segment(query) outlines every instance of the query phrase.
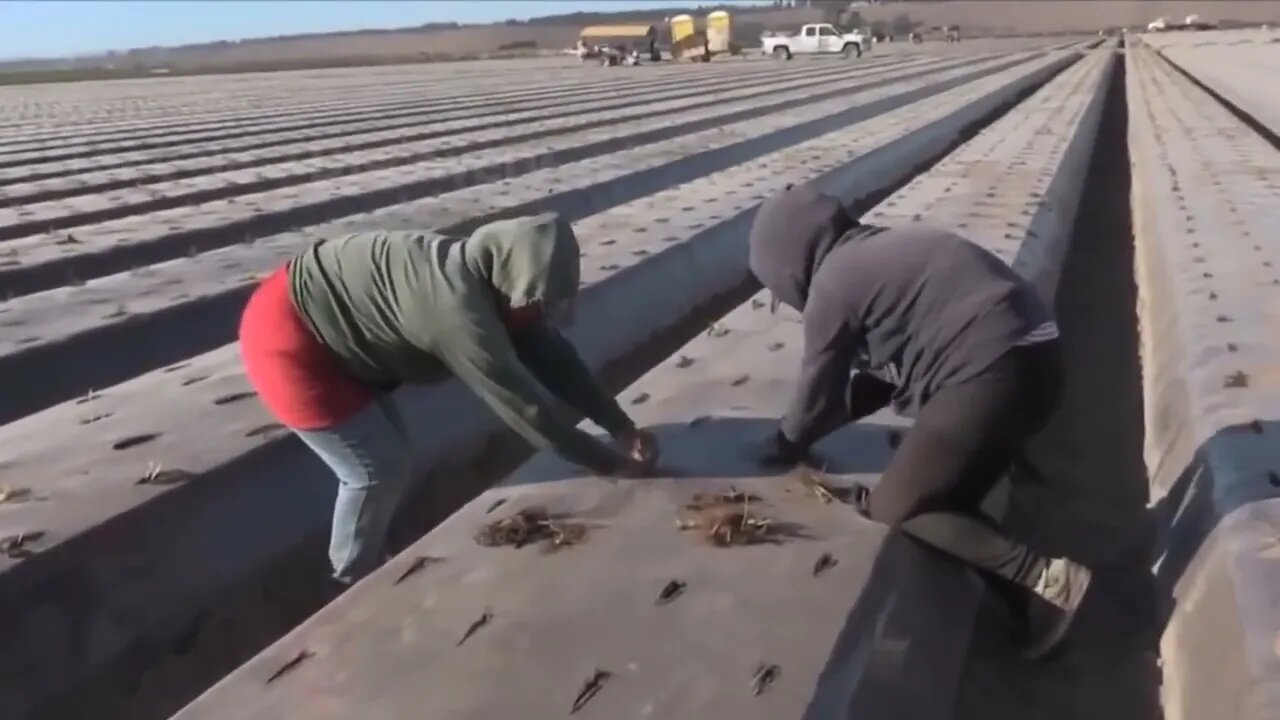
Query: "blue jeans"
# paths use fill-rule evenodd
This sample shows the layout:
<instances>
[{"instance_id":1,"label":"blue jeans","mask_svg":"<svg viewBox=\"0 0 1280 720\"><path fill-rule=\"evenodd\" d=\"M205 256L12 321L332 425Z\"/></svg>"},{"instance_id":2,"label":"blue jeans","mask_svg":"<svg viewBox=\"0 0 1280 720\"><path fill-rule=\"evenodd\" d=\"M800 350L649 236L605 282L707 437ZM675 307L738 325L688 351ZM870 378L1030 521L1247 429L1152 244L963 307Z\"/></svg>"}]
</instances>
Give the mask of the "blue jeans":
<instances>
[{"instance_id":1,"label":"blue jeans","mask_svg":"<svg viewBox=\"0 0 1280 720\"><path fill-rule=\"evenodd\" d=\"M294 431L330 468L338 478L338 490L332 522L329 554L335 579L344 584L353 583L380 565L389 525L412 471L411 448L403 420L390 397L381 396L355 415L333 426L317 430L298 430Z\"/></svg>"}]
</instances>

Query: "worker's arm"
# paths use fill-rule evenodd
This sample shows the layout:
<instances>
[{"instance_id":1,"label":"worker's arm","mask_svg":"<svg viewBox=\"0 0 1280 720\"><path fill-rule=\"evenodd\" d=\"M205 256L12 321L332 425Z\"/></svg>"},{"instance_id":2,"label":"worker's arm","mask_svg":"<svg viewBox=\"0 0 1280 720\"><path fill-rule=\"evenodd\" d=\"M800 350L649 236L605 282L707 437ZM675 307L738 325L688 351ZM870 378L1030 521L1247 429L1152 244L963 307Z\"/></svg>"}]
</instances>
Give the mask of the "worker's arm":
<instances>
[{"instance_id":1,"label":"worker's arm","mask_svg":"<svg viewBox=\"0 0 1280 720\"><path fill-rule=\"evenodd\" d=\"M615 437L622 437L635 430L635 425L614 399L601 388L573 345L550 323L541 319L511 332L511 339L521 362L535 375L538 380L560 400L594 422Z\"/></svg>"},{"instance_id":2,"label":"worker's arm","mask_svg":"<svg viewBox=\"0 0 1280 720\"><path fill-rule=\"evenodd\" d=\"M458 308L456 321L438 334L432 351L458 378L475 392L508 425L538 449L551 449L566 459L599 474L614 474L631 468L630 460L606 444L577 428L571 413L525 368L496 314L486 307Z\"/></svg>"},{"instance_id":3,"label":"worker's arm","mask_svg":"<svg viewBox=\"0 0 1280 720\"><path fill-rule=\"evenodd\" d=\"M847 396L856 348L861 336L861 327L854 324L837 307L811 295L804 310L804 348L799 380L788 409L781 422L779 441L800 450L805 449L850 420Z\"/></svg>"}]
</instances>

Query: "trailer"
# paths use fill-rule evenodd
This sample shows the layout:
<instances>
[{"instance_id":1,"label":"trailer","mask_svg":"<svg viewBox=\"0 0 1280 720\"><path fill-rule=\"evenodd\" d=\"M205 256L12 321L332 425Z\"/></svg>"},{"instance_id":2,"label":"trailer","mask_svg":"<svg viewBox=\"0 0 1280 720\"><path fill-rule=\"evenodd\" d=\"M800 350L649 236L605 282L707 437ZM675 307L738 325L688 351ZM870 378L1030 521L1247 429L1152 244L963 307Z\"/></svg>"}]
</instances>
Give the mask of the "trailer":
<instances>
[{"instance_id":1,"label":"trailer","mask_svg":"<svg viewBox=\"0 0 1280 720\"><path fill-rule=\"evenodd\" d=\"M636 62L639 56L646 55L654 63L662 60L657 41L658 35L656 27L649 25L634 25L605 25L585 27L580 33L578 44L579 55L584 61L590 58L599 58L602 65L617 65L630 57Z\"/></svg>"}]
</instances>

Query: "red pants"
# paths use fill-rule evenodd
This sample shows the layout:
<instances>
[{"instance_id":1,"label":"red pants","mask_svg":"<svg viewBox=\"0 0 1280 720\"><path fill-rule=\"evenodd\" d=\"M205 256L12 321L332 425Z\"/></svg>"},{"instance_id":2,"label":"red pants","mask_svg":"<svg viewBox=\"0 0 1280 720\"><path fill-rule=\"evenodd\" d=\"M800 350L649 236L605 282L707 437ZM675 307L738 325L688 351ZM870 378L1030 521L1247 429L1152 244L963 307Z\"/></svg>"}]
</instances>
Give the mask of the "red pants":
<instances>
[{"instance_id":1,"label":"red pants","mask_svg":"<svg viewBox=\"0 0 1280 720\"><path fill-rule=\"evenodd\" d=\"M321 343L303 321L291 301L287 264L265 279L253 293L243 313L239 329L239 340L248 378L263 404L284 425L297 430L314 430L331 426L350 417L368 405L377 396L377 390L348 374L335 353Z\"/></svg>"}]
</instances>

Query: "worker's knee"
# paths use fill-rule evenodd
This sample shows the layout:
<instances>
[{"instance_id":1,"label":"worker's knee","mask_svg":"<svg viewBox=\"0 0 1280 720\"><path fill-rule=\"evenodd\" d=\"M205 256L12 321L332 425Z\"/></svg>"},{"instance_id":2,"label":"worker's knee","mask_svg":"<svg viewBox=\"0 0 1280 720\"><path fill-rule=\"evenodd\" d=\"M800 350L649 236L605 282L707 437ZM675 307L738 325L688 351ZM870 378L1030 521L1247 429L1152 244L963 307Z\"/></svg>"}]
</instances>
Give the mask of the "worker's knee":
<instances>
[{"instance_id":1,"label":"worker's knee","mask_svg":"<svg viewBox=\"0 0 1280 720\"><path fill-rule=\"evenodd\" d=\"M928 493L910 492L911 488L886 487L883 483L868 494L866 502L866 513L869 518L877 522L897 529L917 517L925 514L958 510L950 495L944 491Z\"/></svg>"},{"instance_id":2,"label":"worker's knee","mask_svg":"<svg viewBox=\"0 0 1280 720\"><path fill-rule=\"evenodd\" d=\"M867 499L866 508L866 515L874 521L896 529L916 513L911 506L885 493L879 493L873 490Z\"/></svg>"}]
</instances>

